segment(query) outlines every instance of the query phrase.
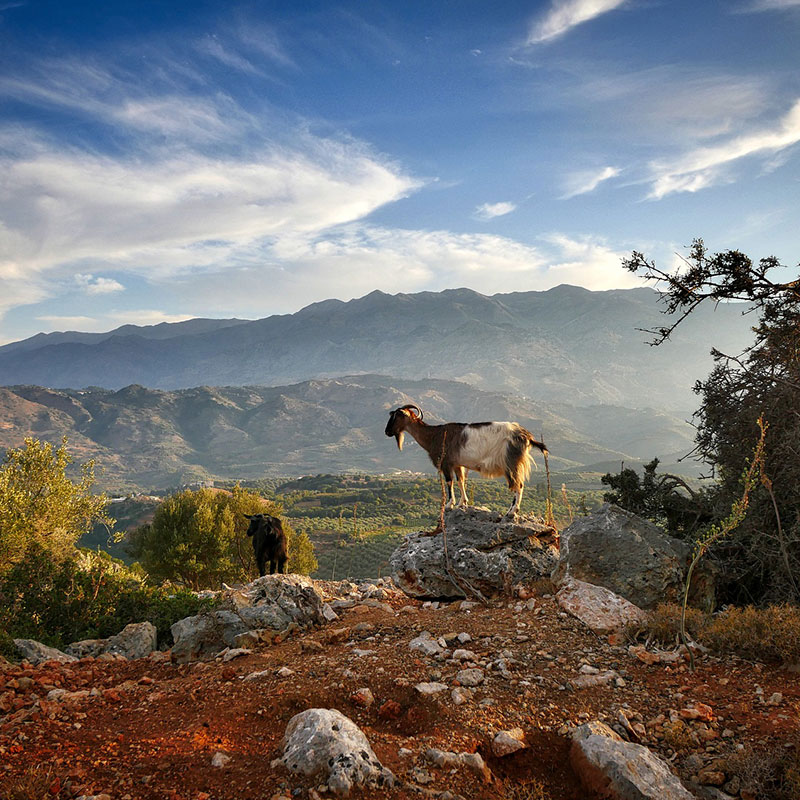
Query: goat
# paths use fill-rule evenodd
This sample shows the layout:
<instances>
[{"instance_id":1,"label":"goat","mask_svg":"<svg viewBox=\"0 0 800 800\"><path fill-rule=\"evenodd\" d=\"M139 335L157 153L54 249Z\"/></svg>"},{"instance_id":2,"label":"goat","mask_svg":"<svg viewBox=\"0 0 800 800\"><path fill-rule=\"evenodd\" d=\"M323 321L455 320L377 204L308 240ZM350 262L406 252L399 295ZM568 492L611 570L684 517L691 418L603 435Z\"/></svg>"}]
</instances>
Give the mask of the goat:
<instances>
[{"instance_id":1,"label":"goat","mask_svg":"<svg viewBox=\"0 0 800 800\"><path fill-rule=\"evenodd\" d=\"M451 508L455 506L454 476L457 476L462 498L462 507L467 505L465 482L467 470L473 470L487 477L505 476L510 490L514 493L514 499L505 516L513 518L519 509L525 481L534 462L531 451L535 446L546 456L548 452L543 442L538 442L528 430L513 422L449 423L441 425L428 425L423 420L423 413L417 405L406 405L392 411L385 430L386 436L394 436L401 451L405 433L409 433L428 454L432 462L443 475L448 487Z\"/></svg>"},{"instance_id":2,"label":"goat","mask_svg":"<svg viewBox=\"0 0 800 800\"><path fill-rule=\"evenodd\" d=\"M253 538L254 553L260 576L264 576L266 572L266 562L269 561L270 567L269 574L274 574L276 566L279 574L284 573L287 556L287 541L280 519L267 514L260 514L250 515L244 514L250 523L246 534Z\"/></svg>"}]
</instances>

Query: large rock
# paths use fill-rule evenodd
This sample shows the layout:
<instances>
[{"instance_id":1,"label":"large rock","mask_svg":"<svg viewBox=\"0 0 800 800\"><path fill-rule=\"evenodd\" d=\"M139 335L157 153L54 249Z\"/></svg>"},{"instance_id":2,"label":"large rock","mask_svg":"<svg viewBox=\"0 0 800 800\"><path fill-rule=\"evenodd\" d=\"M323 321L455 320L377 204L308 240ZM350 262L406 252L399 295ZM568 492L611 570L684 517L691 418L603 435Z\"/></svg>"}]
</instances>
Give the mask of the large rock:
<instances>
[{"instance_id":1,"label":"large rock","mask_svg":"<svg viewBox=\"0 0 800 800\"><path fill-rule=\"evenodd\" d=\"M471 507L465 509L457 508L445 512L445 526L450 563L456 579L451 579L445 566L444 538L441 532L431 537L424 532L408 534L403 544L389 557L394 581L408 596L430 599L465 598L469 593L462 580L488 597L507 592L516 583L532 581L550 575L558 560L558 537L554 529L531 518L521 518L513 523L486 509Z\"/></svg>"},{"instance_id":2,"label":"large rock","mask_svg":"<svg viewBox=\"0 0 800 800\"><path fill-rule=\"evenodd\" d=\"M570 751L570 758L573 768L590 796L607 800L694 800L693 796L670 770L666 763L644 746L624 741L606 726L597 721L580 726L575 730Z\"/></svg>"},{"instance_id":3,"label":"large rock","mask_svg":"<svg viewBox=\"0 0 800 800\"><path fill-rule=\"evenodd\" d=\"M73 656L63 652L55 648L50 647L31 639L13 639L14 643L22 658L35 665L48 661L70 662L78 660Z\"/></svg>"},{"instance_id":4,"label":"large rock","mask_svg":"<svg viewBox=\"0 0 800 800\"><path fill-rule=\"evenodd\" d=\"M577 520L562 532L560 558L552 576L555 583L561 585L571 578L607 588L643 609L652 609L661 602L680 602L691 549L683 542L667 535L654 524L612 504L604 504L597 512ZM690 599L697 606L713 609L713 579L705 568L698 572Z\"/></svg>"},{"instance_id":5,"label":"large rock","mask_svg":"<svg viewBox=\"0 0 800 800\"><path fill-rule=\"evenodd\" d=\"M323 613L323 599L311 579L305 576L293 575L270 575L259 578L239 590L230 590L222 594L221 608L181 620L170 626L174 642L172 654L177 661L182 662L215 654L227 647L237 647L237 636L248 631L261 630L284 631L293 623L303 628L326 623Z\"/></svg>"},{"instance_id":6,"label":"large rock","mask_svg":"<svg viewBox=\"0 0 800 800\"><path fill-rule=\"evenodd\" d=\"M312 708L302 712L291 718L287 726L283 741L283 755L278 761L291 771L309 776L322 776L333 794L346 797L354 786L393 787L394 775L381 764L362 731L348 718L335 709Z\"/></svg>"},{"instance_id":7,"label":"large rock","mask_svg":"<svg viewBox=\"0 0 800 800\"><path fill-rule=\"evenodd\" d=\"M646 618L645 612L637 606L606 588L570 578L562 586L556 594L556 600L562 608L580 620L596 633L609 633L623 629L629 625L642 624Z\"/></svg>"},{"instance_id":8,"label":"large rock","mask_svg":"<svg viewBox=\"0 0 800 800\"><path fill-rule=\"evenodd\" d=\"M71 643L65 649L66 653L81 658L88 656L96 657L104 654L121 655L127 659L135 659L147 657L151 652L157 648L157 630L152 623L146 621L139 623L132 623L126 626L120 633L106 639L89 639Z\"/></svg>"}]
</instances>

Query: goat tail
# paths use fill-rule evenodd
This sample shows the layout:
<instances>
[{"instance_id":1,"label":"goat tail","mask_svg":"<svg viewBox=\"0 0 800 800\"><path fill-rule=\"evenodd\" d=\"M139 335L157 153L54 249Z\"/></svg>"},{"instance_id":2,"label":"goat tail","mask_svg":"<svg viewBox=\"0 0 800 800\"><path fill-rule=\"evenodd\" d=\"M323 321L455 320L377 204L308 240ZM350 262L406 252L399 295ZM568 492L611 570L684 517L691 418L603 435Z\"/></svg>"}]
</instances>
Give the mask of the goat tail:
<instances>
[{"instance_id":1,"label":"goat tail","mask_svg":"<svg viewBox=\"0 0 800 800\"><path fill-rule=\"evenodd\" d=\"M546 455L548 451L543 443L536 440L530 432L518 425L513 431L508 443L506 456L508 480L521 488L528 479L532 469L536 464L532 452L533 447L537 447Z\"/></svg>"}]
</instances>

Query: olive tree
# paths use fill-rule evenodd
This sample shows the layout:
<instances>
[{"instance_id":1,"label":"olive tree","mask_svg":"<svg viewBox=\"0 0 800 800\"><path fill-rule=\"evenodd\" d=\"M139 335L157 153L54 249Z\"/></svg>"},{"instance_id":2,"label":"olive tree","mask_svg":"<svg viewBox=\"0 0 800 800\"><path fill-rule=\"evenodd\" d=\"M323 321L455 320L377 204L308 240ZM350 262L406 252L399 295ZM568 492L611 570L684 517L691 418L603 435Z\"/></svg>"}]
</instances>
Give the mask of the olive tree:
<instances>
[{"instance_id":1,"label":"olive tree","mask_svg":"<svg viewBox=\"0 0 800 800\"><path fill-rule=\"evenodd\" d=\"M26 437L23 447L8 450L0 468L0 573L4 572L20 560L32 545L43 549L57 559L73 553L77 540L97 522L113 525L113 521L106 513L107 497L103 494L94 494L94 465L91 460L80 467L78 479L71 478L68 473L73 460L68 451L66 437L57 448L50 443Z\"/></svg>"}]
</instances>

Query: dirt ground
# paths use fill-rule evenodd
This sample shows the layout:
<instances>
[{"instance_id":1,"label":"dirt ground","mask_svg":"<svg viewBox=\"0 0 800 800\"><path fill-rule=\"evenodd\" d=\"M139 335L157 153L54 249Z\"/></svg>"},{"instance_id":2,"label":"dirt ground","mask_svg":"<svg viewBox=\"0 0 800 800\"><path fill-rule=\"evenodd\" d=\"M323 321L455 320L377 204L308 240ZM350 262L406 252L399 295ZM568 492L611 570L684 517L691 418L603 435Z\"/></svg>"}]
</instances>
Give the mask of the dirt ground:
<instances>
[{"instance_id":1,"label":"dirt ground","mask_svg":"<svg viewBox=\"0 0 800 800\"><path fill-rule=\"evenodd\" d=\"M797 741L800 679L785 669L732 659L701 658L693 674L683 662L646 664L630 653L625 643L613 646L568 615L547 595L522 608L515 602L462 610L457 602L437 609L394 599L395 612L362 604L341 612L340 621L232 660L178 664L148 659L127 662L86 659L72 664L5 665L0 673L0 798L11 800L107 795L114 800L239 800L243 798L312 797L319 784L273 766L289 718L311 707L338 708L363 730L381 761L402 781L424 782L424 793L434 796L446 790L469 799L516 798L578 800L586 797L569 763L568 728L595 717L620 726L621 714L631 723L630 738L654 748L687 781L699 768L695 753L708 762L741 746L795 746ZM409 642L425 629L435 637L467 632L472 640L463 645L487 665L509 650L511 677L486 669L487 680L467 703L455 705L449 689L427 699L413 688L419 682L437 680L452 686L461 664L436 660L409 650ZM443 771L426 762L422 754L428 748L482 754L492 774L489 780L465 767ZM493 756L491 742L498 730L522 727L528 748L502 759ZM574 688L581 670L616 670L620 680L589 688ZM392 790L359 790L353 797L419 798L419 790L402 785ZM351 695L362 686L370 689L376 701L367 708L357 705ZM89 695L46 699L52 689L89 690ZM696 720L683 719L699 702L708 706ZM231 757L224 767L211 766L218 751ZM243 678L257 670L268 673L252 681ZM289 676L276 674L282 666L293 670ZM670 713L681 722L669 727Z\"/></svg>"}]
</instances>

